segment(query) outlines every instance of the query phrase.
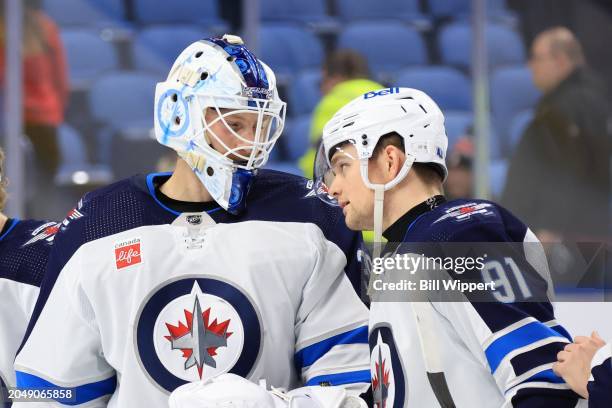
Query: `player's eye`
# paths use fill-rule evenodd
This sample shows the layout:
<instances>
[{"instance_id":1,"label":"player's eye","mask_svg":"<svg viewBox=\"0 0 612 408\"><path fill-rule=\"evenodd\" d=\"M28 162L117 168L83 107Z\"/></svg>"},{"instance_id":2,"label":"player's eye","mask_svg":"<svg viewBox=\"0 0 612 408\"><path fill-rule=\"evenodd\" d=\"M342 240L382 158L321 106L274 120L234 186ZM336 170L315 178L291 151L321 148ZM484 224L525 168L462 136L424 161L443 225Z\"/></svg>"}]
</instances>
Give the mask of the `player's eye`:
<instances>
[{"instance_id":1,"label":"player's eye","mask_svg":"<svg viewBox=\"0 0 612 408\"><path fill-rule=\"evenodd\" d=\"M349 168L349 163L345 162L343 162L339 164L340 172L343 176L348 166Z\"/></svg>"}]
</instances>

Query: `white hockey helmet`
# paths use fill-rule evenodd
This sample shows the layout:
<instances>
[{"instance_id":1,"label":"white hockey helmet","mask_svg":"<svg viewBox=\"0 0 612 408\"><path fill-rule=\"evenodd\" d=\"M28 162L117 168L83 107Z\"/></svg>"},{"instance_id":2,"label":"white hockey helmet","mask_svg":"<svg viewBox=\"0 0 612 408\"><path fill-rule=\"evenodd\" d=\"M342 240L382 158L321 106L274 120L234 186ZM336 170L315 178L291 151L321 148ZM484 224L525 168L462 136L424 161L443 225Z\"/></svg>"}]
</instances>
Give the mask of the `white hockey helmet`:
<instances>
[{"instance_id":1,"label":"white hockey helmet","mask_svg":"<svg viewBox=\"0 0 612 408\"><path fill-rule=\"evenodd\" d=\"M444 115L436 103L425 93L417 89L396 87L392 87L376 91L366 93L356 98L339 110L325 126L314 169L315 179L323 188L319 188L320 198L333 203L334 199L326 194L325 185L330 186L334 176L331 167L330 160L334 153L347 143L353 144L358 152L355 158L360 161L360 168L363 181L369 188L374 189L376 185L371 182L368 175L368 160L372 157L379 140L384 136L395 133L402 138L407 160L396 177L384 186L384 190L389 190L405 178L414 162L432 164L438 171L444 181L448 173L445 161L448 142L444 126Z\"/></svg>"},{"instance_id":2,"label":"white hockey helmet","mask_svg":"<svg viewBox=\"0 0 612 408\"><path fill-rule=\"evenodd\" d=\"M244 209L246 196L255 171L266 163L270 153L284 126L286 104L280 100L276 87L276 79L272 70L245 47L240 37L225 34L222 38L208 38L189 45L176 59L166 80L157 84L156 89L154 113L156 138L162 144L174 149L191 167L216 202L231 213L238 213ZM256 129L253 140L241 136L228 125L226 118L241 113L257 114ZM240 142L238 147L230 148L210 127L221 121ZM205 118L206 109L215 109L216 117L208 123ZM213 139L224 148L224 152L217 151L210 145Z\"/></svg>"},{"instance_id":3,"label":"white hockey helmet","mask_svg":"<svg viewBox=\"0 0 612 408\"><path fill-rule=\"evenodd\" d=\"M434 101L422 91L410 88L392 87L376 91L368 92L356 98L340 109L324 127L322 140L314 164L315 189L317 196L326 202L337 205L337 200L328 194L328 188L333 182L335 174L330 161L334 153L340 152L359 162L361 176L366 186L374 191L374 257L379 257L381 248L384 191L391 189L404 179L415 162L429 164L437 168L444 182L448 174L445 159L448 142L444 125L444 115ZM372 183L368 174L368 164L381 138L392 133L399 135L402 140L406 159L396 177L384 185ZM358 157L353 157L342 148L348 143L355 145Z\"/></svg>"}]
</instances>

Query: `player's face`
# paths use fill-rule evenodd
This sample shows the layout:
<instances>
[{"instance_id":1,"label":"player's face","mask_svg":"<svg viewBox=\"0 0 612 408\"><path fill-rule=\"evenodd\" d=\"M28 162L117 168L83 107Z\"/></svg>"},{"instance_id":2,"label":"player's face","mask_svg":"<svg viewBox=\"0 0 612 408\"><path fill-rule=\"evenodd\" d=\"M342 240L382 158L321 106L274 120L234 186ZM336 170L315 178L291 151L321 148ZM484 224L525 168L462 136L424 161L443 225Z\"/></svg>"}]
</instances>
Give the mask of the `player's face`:
<instances>
[{"instance_id":1,"label":"player's face","mask_svg":"<svg viewBox=\"0 0 612 408\"><path fill-rule=\"evenodd\" d=\"M374 200L374 192L366 186L361 176L360 169L360 162L356 158L358 153L353 145L346 145L342 150L333 154L331 161L333 172L335 176L329 188L329 195L335 197L342 208L346 224L351 230L371 230L373 226Z\"/></svg>"},{"instance_id":2,"label":"player's face","mask_svg":"<svg viewBox=\"0 0 612 408\"><path fill-rule=\"evenodd\" d=\"M256 139L257 121L258 117L257 113L244 112L236 113L230 113L233 111L226 109L219 109L220 113L224 116L225 122L219 119L219 115L215 109L207 109L205 113L205 120L207 124L214 123L210 126L210 130L218 137L208 137L211 145L214 149L223 154L236 149L235 152L247 157L250 155L253 148L251 144ZM239 157L231 152L227 157L236 162L244 161L244 158ZM263 118L262 138L268 128L269 118Z\"/></svg>"}]
</instances>

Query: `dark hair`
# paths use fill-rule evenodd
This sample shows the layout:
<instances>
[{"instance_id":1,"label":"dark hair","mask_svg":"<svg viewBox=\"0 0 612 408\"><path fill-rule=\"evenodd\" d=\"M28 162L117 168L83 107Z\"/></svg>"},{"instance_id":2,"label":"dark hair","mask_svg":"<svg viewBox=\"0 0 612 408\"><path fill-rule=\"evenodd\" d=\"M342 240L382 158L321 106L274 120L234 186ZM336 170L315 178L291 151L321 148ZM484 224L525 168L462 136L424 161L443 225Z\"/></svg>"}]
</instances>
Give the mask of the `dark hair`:
<instances>
[{"instance_id":1,"label":"dark hair","mask_svg":"<svg viewBox=\"0 0 612 408\"><path fill-rule=\"evenodd\" d=\"M369 71L366 59L359 53L353 50L348 49L344 49L333 52L326 57L323 67L327 76L340 76L348 79L359 78L369 78Z\"/></svg>"},{"instance_id":2,"label":"dark hair","mask_svg":"<svg viewBox=\"0 0 612 408\"><path fill-rule=\"evenodd\" d=\"M437 164L423 163L413 163L411 170L415 172L417 176L428 183L437 182L442 182L444 179L443 170ZM404 139L396 132L391 132L381 137L376 146L372 156L374 158L385 149L389 145L393 146L405 152Z\"/></svg>"}]
</instances>

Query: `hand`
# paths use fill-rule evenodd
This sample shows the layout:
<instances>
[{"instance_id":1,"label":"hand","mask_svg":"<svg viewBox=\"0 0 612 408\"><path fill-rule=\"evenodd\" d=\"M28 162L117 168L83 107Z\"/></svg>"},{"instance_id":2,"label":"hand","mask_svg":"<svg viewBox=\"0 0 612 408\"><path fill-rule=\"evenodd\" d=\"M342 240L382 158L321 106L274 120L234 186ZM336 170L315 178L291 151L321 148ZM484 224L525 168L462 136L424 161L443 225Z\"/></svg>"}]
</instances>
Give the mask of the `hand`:
<instances>
[{"instance_id":1,"label":"hand","mask_svg":"<svg viewBox=\"0 0 612 408\"><path fill-rule=\"evenodd\" d=\"M552 368L555 373L563 378L566 382L573 390L587 400L588 396L587 384L590 376L591 368L591 361L598 350L605 345L605 341L594 331L590 337L578 336L574 339L574 343L568 345L561 351L557 354L558 362L555 363Z\"/></svg>"}]
</instances>

